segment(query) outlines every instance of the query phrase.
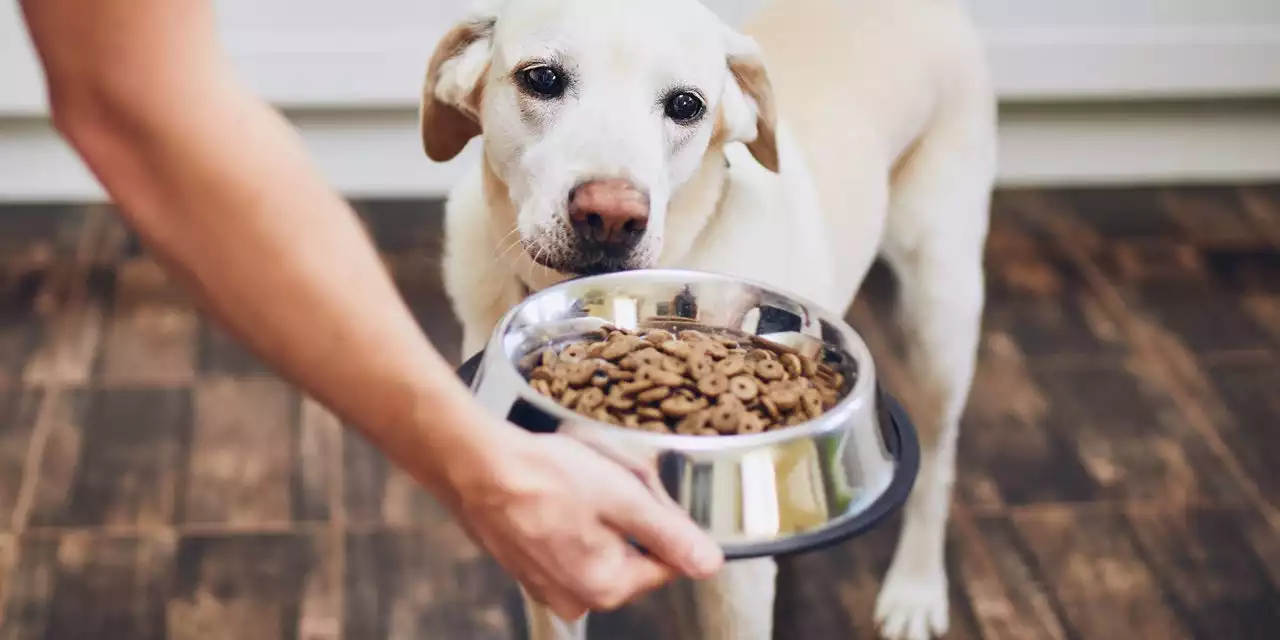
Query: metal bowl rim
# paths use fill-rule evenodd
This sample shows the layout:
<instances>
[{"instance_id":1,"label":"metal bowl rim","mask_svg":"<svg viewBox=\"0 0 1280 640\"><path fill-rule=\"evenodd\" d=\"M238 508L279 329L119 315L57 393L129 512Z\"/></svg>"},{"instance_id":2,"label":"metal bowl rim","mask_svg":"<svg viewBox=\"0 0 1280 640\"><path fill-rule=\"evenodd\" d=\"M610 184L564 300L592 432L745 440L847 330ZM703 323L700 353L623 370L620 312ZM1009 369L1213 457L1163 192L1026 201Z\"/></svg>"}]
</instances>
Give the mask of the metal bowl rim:
<instances>
[{"instance_id":1,"label":"metal bowl rim","mask_svg":"<svg viewBox=\"0 0 1280 640\"><path fill-rule=\"evenodd\" d=\"M867 422L864 417L876 415L875 391L876 369L868 347L860 335L842 319L821 306L805 298L756 281L709 272L685 269L646 269L582 277L559 283L528 296L505 314L491 336L489 346L485 351L495 350L500 361L521 380L528 393L522 394L528 402L566 422L602 429L607 433L662 450L693 453L722 453L761 448L788 442L817 438ZM819 418L797 425L759 434L710 437L678 434L658 434L630 429L598 421L565 408L536 392L524 378L501 344L520 312L538 300L575 286L582 286L590 281L615 282L625 285L628 281L655 279L671 282L719 282L751 287L804 306L821 321L825 321L843 337L857 366L857 378L852 389L834 407Z\"/></svg>"}]
</instances>

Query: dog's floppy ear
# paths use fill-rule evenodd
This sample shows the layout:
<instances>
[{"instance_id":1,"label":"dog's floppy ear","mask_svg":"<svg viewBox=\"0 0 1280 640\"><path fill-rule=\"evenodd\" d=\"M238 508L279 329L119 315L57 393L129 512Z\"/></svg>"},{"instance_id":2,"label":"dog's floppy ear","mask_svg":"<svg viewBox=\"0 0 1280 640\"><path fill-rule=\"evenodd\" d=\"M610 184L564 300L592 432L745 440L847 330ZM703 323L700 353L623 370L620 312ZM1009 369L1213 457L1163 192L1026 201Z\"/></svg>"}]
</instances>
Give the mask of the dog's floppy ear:
<instances>
[{"instance_id":1,"label":"dog's floppy ear","mask_svg":"<svg viewBox=\"0 0 1280 640\"><path fill-rule=\"evenodd\" d=\"M725 89L722 116L729 140L745 142L748 149L761 165L773 172L780 170L776 137L777 115L772 88L758 44L750 37L726 28L727 65L732 77Z\"/></svg>"},{"instance_id":2,"label":"dog's floppy ear","mask_svg":"<svg viewBox=\"0 0 1280 640\"><path fill-rule=\"evenodd\" d=\"M481 133L480 111L483 89L483 78L489 68L495 19L492 15L478 14L456 25L441 39L429 62L420 103L420 131L425 152L430 159L439 162L447 161L457 156L470 140Z\"/></svg>"}]
</instances>

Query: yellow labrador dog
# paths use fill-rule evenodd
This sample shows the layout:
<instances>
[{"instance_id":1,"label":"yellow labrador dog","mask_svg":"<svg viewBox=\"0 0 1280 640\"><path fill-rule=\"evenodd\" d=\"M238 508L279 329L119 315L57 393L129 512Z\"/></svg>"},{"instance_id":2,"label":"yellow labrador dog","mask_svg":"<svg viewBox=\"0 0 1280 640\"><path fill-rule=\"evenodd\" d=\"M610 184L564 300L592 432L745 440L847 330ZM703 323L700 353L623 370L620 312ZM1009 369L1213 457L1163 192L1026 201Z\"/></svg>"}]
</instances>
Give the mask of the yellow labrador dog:
<instances>
[{"instance_id":1,"label":"yellow labrador dog","mask_svg":"<svg viewBox=\"0 0 1280 640\"><path fill-rule=\"evenodd\" d=\"M476 135L483 138L483 157L449 196L445 278L469 355L481 349L497 320L526 294L575 275L654 267L681 267L725 273L765 282L839 310L849 306L876 255L883 256L897 275L911 373L921 392L912 408L925 448L921 472L905 513L904 527L874 615L889 640L922 640L945 633L949 622L944 540L953 476L958 423L973 376L984 298L982 260L995 167L995 101L979 40L959 0L779 0L757 12L745 33L730 28L696 0L510 0L482 6L445 36L429 63L421 110L421 131L427 156L449 161ZM771 636L775 567L771 559L729 563L719 577L698 585L699 618L706 637L716 640L763 640ZM533 640L582 638L586 621L564 623L534 602L528 602Z\"/></svg>"}]
</instances>

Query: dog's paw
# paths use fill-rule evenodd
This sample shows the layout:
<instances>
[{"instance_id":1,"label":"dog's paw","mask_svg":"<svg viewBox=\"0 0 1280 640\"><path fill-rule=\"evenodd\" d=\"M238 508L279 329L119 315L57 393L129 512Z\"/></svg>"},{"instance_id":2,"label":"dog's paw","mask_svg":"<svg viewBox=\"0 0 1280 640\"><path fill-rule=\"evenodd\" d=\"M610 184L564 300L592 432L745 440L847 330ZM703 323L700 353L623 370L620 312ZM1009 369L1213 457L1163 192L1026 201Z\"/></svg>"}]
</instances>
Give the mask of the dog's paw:
<instances>
[{"instance_id":1,"label":"dog's paw","mask_svg":"<svg viewBox=\"0 0 1280 640\"><path fill-rule=\"evenodd\" d=\"M875 619L884 640L930 640L945 635L949 626L949 600L945 571L910 573L891 570L877 598Z\"/></svg>"}]
</instances>

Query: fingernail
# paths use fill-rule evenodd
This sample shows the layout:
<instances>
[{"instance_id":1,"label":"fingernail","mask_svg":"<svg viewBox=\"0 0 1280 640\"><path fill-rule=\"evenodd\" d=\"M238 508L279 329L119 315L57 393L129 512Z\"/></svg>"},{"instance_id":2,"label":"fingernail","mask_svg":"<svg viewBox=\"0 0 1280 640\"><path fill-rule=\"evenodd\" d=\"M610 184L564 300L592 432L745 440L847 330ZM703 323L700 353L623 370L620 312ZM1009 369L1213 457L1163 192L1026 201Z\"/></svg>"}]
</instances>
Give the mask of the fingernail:
<instances>
[{"instance_id":1,"label":"fingernail","mask_svg":"<svg viewBox=\"0 0 1280 640\"><path fill-rule=\"evenodd\" d=\"M697 571L702 574L709 574L715 572L723 561L723 552L720 546L709 540L700 543L691 551L691 561Z\"/></svg>"}]
</instances>

